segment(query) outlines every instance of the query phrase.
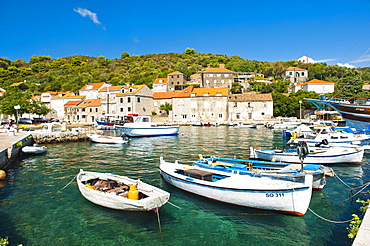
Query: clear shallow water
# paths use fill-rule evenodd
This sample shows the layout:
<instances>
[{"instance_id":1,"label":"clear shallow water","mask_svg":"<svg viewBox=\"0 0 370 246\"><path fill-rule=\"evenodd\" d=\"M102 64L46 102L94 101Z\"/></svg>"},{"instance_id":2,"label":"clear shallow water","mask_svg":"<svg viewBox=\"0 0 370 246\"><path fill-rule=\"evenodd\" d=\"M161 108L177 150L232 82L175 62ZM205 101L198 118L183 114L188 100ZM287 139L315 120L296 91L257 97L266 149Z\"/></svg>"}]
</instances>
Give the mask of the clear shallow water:
<instances>
[{"instance_id":1,"label":"clear shallow water","mask_svg":"<svg viewBox=\"0 0 370 246\"><path fill-rule=\"evenodd\" d=\"M198 154L245 158L249 157L249 147L261 148L284 147L280 131L275 131L259 126L259 129L242 129L226 127L181 127L179 136L175 136L132 139L129 145L106 145L87 142L67 143L48 145L49 151L45 156L34 156L22 160L17 168L8 172L7 182L0 183L0 237L9 236L10 245L22 244L27 245L350 245L351 241L347 236L348 223L342 224L330 223L319 218L309 211L302 217L296 217L258 210L245 208L214 202L179 190L162 181L158 171L159 157L163 156L167 161L178 161L189 164L198 158ZM140 179L170 192L170 202L179 207L165 204L160 211L161 233L158 224L157 217L154 213L117 211L94 205L81 196L74 181L60 192L59 191L69 183L81 168L91 171L108 172ZM360 205L353 199L349 199L350 190L336 178L329 178L324 191L314 192L310 205L310 209L329 220L340 221L351 219L351 213L361 214L358 209ZM369 181L369 164L364 162L359 166L337 166L333 167L342 180L353 188Z\"/></svg>"}]
</instances>

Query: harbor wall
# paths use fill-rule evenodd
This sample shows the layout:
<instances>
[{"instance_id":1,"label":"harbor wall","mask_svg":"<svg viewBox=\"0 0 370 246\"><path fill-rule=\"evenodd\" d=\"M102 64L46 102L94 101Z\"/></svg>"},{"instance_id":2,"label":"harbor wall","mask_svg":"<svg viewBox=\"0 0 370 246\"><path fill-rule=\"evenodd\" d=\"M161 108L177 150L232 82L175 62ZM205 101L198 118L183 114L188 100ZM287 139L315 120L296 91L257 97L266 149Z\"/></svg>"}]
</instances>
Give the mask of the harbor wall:
<instances>
[{"instance_id":1,"label":"harbor wall","mask_svg":"<svg viewBox=\"0 0 370 246\"><path fill-rule=\"evenodd\" d=\"M17 138L15 142L9 142L7 147L0 151L0 170L6 170L10 168L11 168L12 164L16 162L20 157L22 153L21 151L23 146L29 146L33 144L34 142L32 135L28 134L27 135L18 139Z\"/></svg>"}]
</instances>

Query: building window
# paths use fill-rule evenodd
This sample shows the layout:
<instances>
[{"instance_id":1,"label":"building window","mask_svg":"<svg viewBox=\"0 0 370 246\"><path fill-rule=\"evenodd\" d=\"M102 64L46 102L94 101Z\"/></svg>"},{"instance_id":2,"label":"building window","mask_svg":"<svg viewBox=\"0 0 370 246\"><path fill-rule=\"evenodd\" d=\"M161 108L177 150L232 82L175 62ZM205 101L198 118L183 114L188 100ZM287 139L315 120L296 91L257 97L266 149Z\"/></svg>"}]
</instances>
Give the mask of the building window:
<instances>
[{"instance_id":1,"label":"building window","mask_svg":"<svg viewBox=\"0 0 370 246\"><path fill-rule=\"evenodd\" d=\"M124 112L124 109L122 108L120 108L120 112Z\"/></svg>"},{"instance_id":2,"label":"building window","mask_svg":"<svg viewBox=\"0 0 370 246\"><path fill-rule=\"evenodd\" d=\"M289 75L292 75L292 72L289 72Z\"/></svg>"},{"instance_id":3,"label":"building window","mask_svg":"<svg viewBox=\"0 0 370 246\"><path fill-rule=\"evenodd\" d=\"M95 112L98 112L98 108L97 109L96 107Z\"/></svg>"},{"instance_id":4,"label":"building window","mask_svg":"<svg viewBox=\"0 0 370 246\"><path fill-rule=\"evenodd\" d=\"M187 115L183 114L185 115L182 115L183 120L184 119L187 119Z\"/></svg>"},{"instance_id":5,"label":"building window","mask_svg":"<svg viewBox=\"0 0 370 246\"><path fill-rule=\"evenodd\" d=\"M129 112L131 112L131 107L128 107L127 110Z\"/></svg>"},{"instance_id":6,"label":"building window","mask_svg":"<svg viewBox=\"0 0 370 246\"><path fill-rule=\"evenodd\" d=\"M90 108L90 114L92 112L92 108Z\"/></svg>"},{"instance_id":7,"label":"building window","mask_svg":"<svg viewBox=\"0 0 370 246\"><path fill-rule=\"evenodd\" d=\"M85 108L82 108L82 112L85 112Z\"/></svg>"},{"instance_id":8,"label":"building window","mask_svg":"<svg viewBox=\"0 0 370 246\"><path fill-rule=\"evenodd\" d=\"M123 103L123 98L120 98L120 103Z\"/></svg>"},{"instance_id":9,"label":"building window","mask_svg":"<svg viewBox=\"0 0 370 246\"><path fill-rule=\"evenodd\" d=\"M234 107L237 107L237 102L234 102Z\"/></svg>"},{"instance_id":10,"label":"building window","mask_svg":"<svg viewBox=\"0 0 370 246\"><path fill-rule=\"evenodd\" d=\"M265 101L263 104L263 107L267 107L267 103Z\"/></svg>"},{"instance_id":11,"label":"building window","mask_svg":"<svg viewBox=\"0 0 370 246\"><path fill-rule=\"evenodd\" d=\"M247 106L248 108L251 107L251 103L248 102Z\"/></svg>"},{"instance_id":12,"label":"building window","mask_svg":"<svg viewBox=\"0 0 370 246\"><path fill-rule=\"evenodd\" d=\"M137 100L138 103L140 103L140 97L138 97Z\"/></svg>"},{"instance_id":13,"label":"building window","mask_svg":"<svg viewBox=\"0 0 370 246\"><path fill-rule=\"evenodd\" d=\"M218 117L218 118L222 119L220 118L223 118L223 114L219 114Z\"/></svg>"},{"instance_id":14,"label":"building window","mask_svg":"<svg viewBox=\"0 0 370 246\"><path fill-rule=\"evenodd\" d=\"M240 113L237 113L236 115L236 119L240 119Z\"/></svg>"},{"instance_id":15,"label":"building window","mask_svg":"<svg viewBox=\"0 0 370 246\"><path fill-rule=\"evenodd\" d=\"M131 102L131 98L129 96L127 99L127 103L130 103Z\"/></svg>"}]
</instances>

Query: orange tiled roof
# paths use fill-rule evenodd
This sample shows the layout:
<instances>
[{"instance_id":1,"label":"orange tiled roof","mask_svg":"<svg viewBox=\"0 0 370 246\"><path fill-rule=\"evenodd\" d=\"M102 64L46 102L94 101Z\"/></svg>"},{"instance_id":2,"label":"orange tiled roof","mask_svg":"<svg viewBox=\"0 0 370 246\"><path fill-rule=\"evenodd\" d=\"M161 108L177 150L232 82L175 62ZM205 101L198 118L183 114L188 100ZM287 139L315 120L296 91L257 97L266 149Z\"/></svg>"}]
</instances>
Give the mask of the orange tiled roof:
<instances>
[{"instance_id":1,"label":"orange tiled roof","mask_svg":"<svg viewBox=\"0 0 370 246\"><path fill-rule=\"evenodd\" d=\"M247 93L245 94L234 94L229 96L229 101L232 102L245 102L262 101L273 101L272 96L271 94L255 94Z\"/></svg>"},{"instance_id":2,"label":"orange tiled roof","mask_svg":"<svg viewBox=\"0 0 370 246\"><path fill-rule=\"evenodd\" d=\"M225 68L210 68L205 71L207 73L232 73L234 72Z\"/></svg>"},{"instance_id":3,"label":"orange tiled roof","mask_svg":"<svg viewBox=\"0 0 370 246\"><path fill-rule=\"evenodd\" d=\"M316 79L312 79L314 80L311 80L305 83L306 84L317 84L320 83L318 84L322 83L329 84L334 84L334 82L330 82Z\"/></svg>"},{"instance_id":4,"label":"orange tiled roof","mask_svg":"<svg viewBox=\"0 0 370 246\"><path fill-rule=\"evenodd\" d=\"M62 92L49 91L45 91L47 92L44 92L41 94L48 93L51 95L57 95Z\"/></svg>"},{"instance_id":5,"label":"orange tiled roof","mask_svg":"<svg viewBox=\"0 0 370 246\"><path fill-rule=\"evenodd\" d=\"M170 99L174 97L176 97L176 95L180 92L154 92L153 95L153 99Z\"/></svg>"},{"instance_id":6,"label":"orange tiled roof","mask_svg":"<svg viewBox=\"0 0 370 246\"><path fill-rule=\"evenodd\" d=\"M79 101L69 101L65 104L63 105L69 105L73 106L78 104L82 102L82 100L77 100Z\"/></svg>"},{"instance_id":7,"label":"orange tiled roof","mask_svg":"<svg viewBox=\"0 0 370 246\"><path fill-rule=\"evenodd\" d=\"M80 90L86 90L86 89L89 85L93 85L93 88L91 89L98 89L102 87L105 83L103 82L99 82L101 83L89 83L83 86Z\"/></svg>"},{"instance_id":8,"label":"orange tiled roof","mask_svg":"<svg viewBox=\"0 0 370 246\"><path fill-rule=\"evenodd\" d=\"M165 84L169 81L168 80L167 78L157 78L153 84Z\"/></svg>"},{"instance_id":9,"label":"orange tiled roof","mask_svg":"<svg viewBox=\"0 0 370 246\"><path fill-rule=\"evenodd\" d=\"M86 100L82 101L83 102L76 106L79 107L96 107L101 106L101 99L90 99Z\"/></svg>"},{"instance_id":10,"label":"orange tiled roof","mask_svg":"<svg viewBox=\"0 0 370 246\"><path fill-rule=\"evenodd\" d=\"M296 67L289 67L284 71L306 71L308 70L304 69Z\"/></svg>"},{"instance_id":11,"label":"orange tiled roof","mask_svg":"<svg viewBox=\"0 0 370 246\"><path fill-rule=\"evenodd\" d=\"M168 74L169 75L182 74L184 74L178 71L175 71Z\"/></svg>"},{"instance_id":12,"label":"orange tiled roof","mask_svg":"<svg viewBox=\"0 0 370 246\"><path fill-rule=\"evenodd\" d=\"M131 94L135 94L145 86L147 85L131 85L133 86L125 87L127 86L123 87L123 88L127 89L132 88L136 89L131 92L128 91L124 93L119 92L119 93L116 94L119 95L124 95Z\"/></svg>"},{"instance_id":13,"label":"orange tiled roof","mask_svg":"<svg viewBox=\"0 0 370 246\"><path fill-rule=\"evenodd\" d=\"M118 91L125 87L126 86L120 85L122 86L115 86L105 87L100 90L101 92L110 91Z\"/></svg>"},{"instance_id":14,"label":"orange tiled roof","mask_svg":"<svg viewBox=\"0 0 370 246\"><path fill-rule=\"evenodd\" d=\"M175 96L173 97L189 97L193 94L195 94L195 97L202 97L206 95L211 96L215 96L221 94L221 96L227 96L228 94L228 88L193 88L193 86L189 86L180 92Z\"/></svg>"}]
</instances>

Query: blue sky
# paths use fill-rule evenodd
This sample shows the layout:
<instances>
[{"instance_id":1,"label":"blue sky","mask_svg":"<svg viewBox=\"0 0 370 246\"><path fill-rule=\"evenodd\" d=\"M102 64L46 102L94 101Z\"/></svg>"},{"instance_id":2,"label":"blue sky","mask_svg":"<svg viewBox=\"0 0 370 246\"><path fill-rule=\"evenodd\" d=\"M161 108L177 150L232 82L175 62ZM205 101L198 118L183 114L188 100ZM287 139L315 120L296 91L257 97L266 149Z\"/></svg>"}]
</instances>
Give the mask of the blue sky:
<instances>
[{"instance_id":1,"label":"blue sky","mask_svg":"<svg viewBox=\"0 0 370 246\"><path fill-rule=\"evenodd\" d=\"M99 0L40 0L16 1L0 0L0 57L14 60L18 58L28 61L32 55L47 55L56 58L76 55L103 56L110 59L120 57L122 52L140 55L171 52L182 53L187 47L192 48L201 53L221 54L229 56L237 55L245 59L271 62L293 60L307 54L316 61L324 61L330 64L350 64L360 68L370 66L370 0L344 1L311 0L307 1L272 1L268 0L240 1L232 0L196 1L192 0L182 1L159 0L155 1Z\"/></svg>"}]
</instances>

